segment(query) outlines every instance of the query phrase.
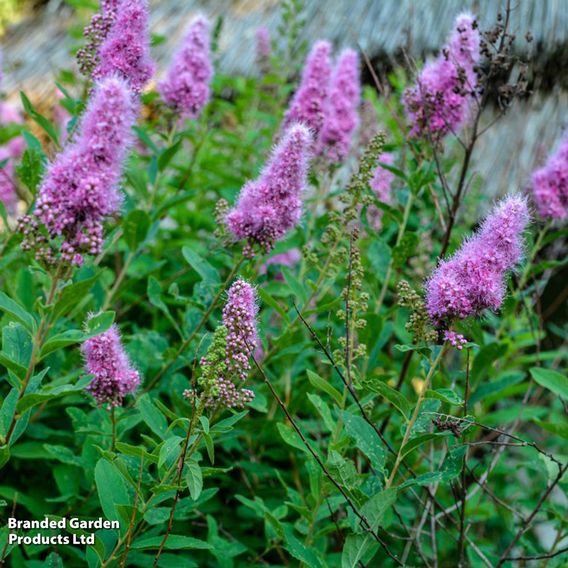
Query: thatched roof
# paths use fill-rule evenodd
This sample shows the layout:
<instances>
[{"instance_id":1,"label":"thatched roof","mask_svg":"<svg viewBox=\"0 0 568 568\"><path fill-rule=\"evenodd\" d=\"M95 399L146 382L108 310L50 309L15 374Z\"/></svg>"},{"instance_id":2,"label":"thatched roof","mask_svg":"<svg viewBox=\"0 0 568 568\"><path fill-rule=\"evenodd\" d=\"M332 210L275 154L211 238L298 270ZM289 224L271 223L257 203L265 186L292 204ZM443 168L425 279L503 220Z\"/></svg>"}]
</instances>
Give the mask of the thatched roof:
<instances>
[{"instance_id":1,"label":"thatched roof","mask_svg":"<svg viewBox=\"0 0 568 568\"><path fill-rule=\"evenodd\" d=\"M457 14L467 10L478 13L481 29L489 28L494 22L498 11L503 9L504 1L485 0L306 0L304 39L310 42L317 38L328 38L339 47L360 45L374 60L393 57L403 49L415 57L437 50L443 44ZM279 0L155 0L150 3L152 32L165 36L166 41L154 49L154 57L163 64L180 38L186 24L192 16L201 11L213 19L222 16L224 23L220 44L220 65L223 71L230 73L254 73L254 32L260 25L267 26L274 37L280 19ZM8 90L23 89L42 92L48 88L55 70L71 66L69 52L78 42L69 37L68 28L76 23L72 10L56 0L52 0L43 11L34 14L9 30L2 42L9 71L4 88ZM556 59L568 44L568 14L566 0L513 0L510 29L519 34L518 48L524 51L529 47L534 49L540 67L545 69L551 58ZM521 38L530 29L535 39L530 47Z\"/></svg>"},{"instance_id":2,"label":"thatched roof","mask_svg":"<svg viewBox=\"0 0 568 568\"><path fill-rule=\"evenodd\" d=\"M523 184L527 174L558 138L564 125L567 95L561 88L568 88L568 13L566 0L512 0L511 30L518 34L517 48L526 55L530 49L541 81L535 84L547 88L519 105L487 135L477 153L476 167L486 178L491 193L500 193ZM468 10L478 14L481 29L489 29L506 3L502 0L306 0L304 39L310 43L319 38L328 38L338 47L360 45L380 69L403 51L418 59L437 50L444 42L458 13ZM152 50L159 68L163 70L188 21L199 11L214 19L221 16L224 22L219 45L220 55L219 66L226 73L255 73L254 34L259 25L266 26L275 37L280 15L279 0L152 0L151 5L151 30L167 39ZM68 29L78 22L71 9L57 0L51 0L46 7L9 31L2 41L7 68L3 89L9 91L26 90L36 98L53 93L53 78L56 70L75 65L69 51L81 41L69 37ZM522 38L530 30L535 40L529 45Z\"/></svg>"}]
</instances>

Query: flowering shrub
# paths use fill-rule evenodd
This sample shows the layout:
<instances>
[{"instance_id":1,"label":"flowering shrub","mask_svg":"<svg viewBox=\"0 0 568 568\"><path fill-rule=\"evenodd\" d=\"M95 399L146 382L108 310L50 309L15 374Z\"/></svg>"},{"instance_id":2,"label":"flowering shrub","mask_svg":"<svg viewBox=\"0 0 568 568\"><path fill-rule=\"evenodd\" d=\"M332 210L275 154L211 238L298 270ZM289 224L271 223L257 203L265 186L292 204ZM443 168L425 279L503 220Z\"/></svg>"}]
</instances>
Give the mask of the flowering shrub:
<instances>
[{"instance_id":1,"label":"flowering shrub","mask_svg":"<svg viewBox=\"0 0 568 568\"><path fill-rule=\"evenodd\" d=\"M105 0L86 25L76 67L57 78L56 106L47 117L23 93L21 110L0 100L1 325L0 498L3 502L2 562L15 566L305 566L314 567L407 566L566 566L568 527L566 328L565 289L551 293L566 263L567 141L561 139L522 187L493 199L472 178L471 160L480 137L493 135L479 124L497 92L503 113L525 92L522 73L507 73L518 64L506 15L490 30L480 29L474 14L459 15L440 54L423 66L406 65L381 84L361 86L362 66L371 64L355 47L339 52L324 38L302 47L300 2L283 3L280 31L273 38L264 27L249 35L257 47L255 77L225 77L216 66L220 26L202 14L193 19L163 70L152 61L145 0Z\"/></svg>"}]
</instances>

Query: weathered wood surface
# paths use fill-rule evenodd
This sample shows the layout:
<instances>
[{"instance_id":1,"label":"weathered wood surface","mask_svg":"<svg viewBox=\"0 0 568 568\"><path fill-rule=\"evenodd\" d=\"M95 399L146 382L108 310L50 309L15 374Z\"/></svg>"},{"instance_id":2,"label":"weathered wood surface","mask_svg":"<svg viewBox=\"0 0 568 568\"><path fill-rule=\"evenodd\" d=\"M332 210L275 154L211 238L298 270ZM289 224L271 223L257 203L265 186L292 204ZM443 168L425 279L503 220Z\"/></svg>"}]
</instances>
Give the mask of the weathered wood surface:
<instances>
[{"instance_id":1,"label":"weathered wood surface","mask_svg":"<svg viewBox=\"0 0 568 568\"><path fill-rule=\"evenodd\" d=\"M524 52L532 48L536 74L542 79L536 82L546 88L527 101L520 103L481 141L475 165L486 181L488 193L494 194L517 188L525 184L528 174L559 137L565 125L568 81L568 0L512 0L511 29L518 34L517 47ZM303 36L310 42L318 38L329 38L337 47L359 45L368 53L379 68L405 50L414 57L422 57L438 49L444 42L456 15L466 9L478 13L481 28L489 28L506 2L501 0L306 0L306 25ZM164 36L166 40L152 50L159 69L163 70L188 21L199 11L214 19L222 15L224 23L219 45L220 51L219 67L226 73L255 73L254 34L259 25L267 26L274 36L279 20L279 0L154 0L151 4L151 24L153 32ZM53 77L57 70L75 65L69 51L81 41L70 37L67 30L78 22L72 11L58 0L51 0L46 7L10 30L1 42L5 54L6 74L3 89L13 93L23 88L36 99L53 94ZM527 45L522 36L530 29L535 41Z\"/></svg>"}]
</instances>

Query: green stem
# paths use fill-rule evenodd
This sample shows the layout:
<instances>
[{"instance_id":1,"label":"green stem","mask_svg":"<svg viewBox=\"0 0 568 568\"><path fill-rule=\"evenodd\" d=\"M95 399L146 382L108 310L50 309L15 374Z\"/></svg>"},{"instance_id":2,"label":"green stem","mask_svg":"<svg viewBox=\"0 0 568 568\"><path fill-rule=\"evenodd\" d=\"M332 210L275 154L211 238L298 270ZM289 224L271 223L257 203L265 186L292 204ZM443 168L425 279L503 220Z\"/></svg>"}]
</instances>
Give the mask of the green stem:
<instances>
[{"instance_id":1,"label":"green stem","mask_svg":"<svg viewBox=\"0 0 568 568\"><path fill-rule=\"evenodd\" d=\"M429 389L433 375L439 364L445 351L443 345L439 351L428 372L423 386L419 394L418 400L411 418L407 425L407 427L401 444L390 476L385 487L387 489L392 485L399 467L404 458L402 452L411 435L412 429L416 421L419 416L422 403L425 397L426 391Z\"/></svg>"},{"instance_id":2,"label":"green stem","mask_svg":"<svg viewBox=\"0 0 568 568\"><path fill-rule=\"evenodd\" d=\"M405 232L414 198L414 194L411 192L407 200L404 211L402 222L399 229L395 246L398 246L401 242ZM381 308L384 301L392 273L393 264L393 260L391 256L386 274L384 282L375 307L375 313L380 313Z\"/></svg>"}]
</instances>

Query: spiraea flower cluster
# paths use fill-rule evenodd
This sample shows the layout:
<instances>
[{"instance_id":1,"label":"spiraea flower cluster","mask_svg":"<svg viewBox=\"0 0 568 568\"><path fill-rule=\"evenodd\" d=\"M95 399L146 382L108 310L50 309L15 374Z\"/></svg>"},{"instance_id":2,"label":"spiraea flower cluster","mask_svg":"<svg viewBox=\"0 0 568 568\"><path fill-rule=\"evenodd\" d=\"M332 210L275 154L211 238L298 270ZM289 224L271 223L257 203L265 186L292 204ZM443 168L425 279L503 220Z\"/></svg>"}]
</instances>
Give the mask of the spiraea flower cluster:
<instances>
[{"instance_id":1,"label":"spiraea flower cluster","mask_svg":"<svg viewBox=\"0 0 568 568\"><path fill-rule=\"evenodd\" d=\"M568 132L567 130L559 147L548 159L543 167L535 171L532 175L532 186L534 199L540 216L544 218L557 219L565 219L568 214Z\"/></svg>"},{"instance_id":2,"label":"spiraea flower cluster","mask_svg":"<svg viewBox=\"0 0 568 568\"><path fill-rule=\"evenodd\" d=\"M100 83L94 92L83 117L79 133L74 143L67 146L50 165L40 187L34 214L20 219L19 227L24 236L22 246L26 251L35 247L37 259L52 263L55 258L51 240L62 236L60 251L62 260L81 265L83 253L95 255L101 251L104 219L118 211L123 199L119 189L122 166L131 143L131 130L134 120L130 91L126 83L118 78L109 78ZM46 228L47 236L41 229L41 224Z\"/></svg>"},{"instance_id":3,"label":"spiraea flower cluster","mask_svg":"<svg viewBox=\"0 0 568 568\"><path fill-rule=\"evenodd\" d=\"M437 339L437 333L432 329L424 301L422 297L413 289L407 281L403 280L398 283L397 290L398 304L403 307L409 308L410 315L405 327L412 335L414 343L426 342L427 343L435 342Z\"/></svg>"},{"instance_id":4,"label":"spiraea flower cluster","mask_svg":"<svg viewBox=\"0 0 568 568\"><path fill-rule=\"evenodd\" d=\"M99 48L109 34L116 15L118 0L102 0L99 12L93 15L90 22L85 28L83 32L86 42L84 46L77 51L77 60L80 72L85 76L90 77L100 61L99 52Z\"/></svg>"},{"instance_id":5,"label":"spiraea flower cluster","mask_svg":"<svg viewBox=\"0 0 568 568\"><path fill-rule=\"evenodd\" d=\"M444 333L444 340L450 343L454 347L459 350L463 350L463 346L467 344L467 339L463 335L453 331L446 330Z\"/></svg>"},{"instance_id":6,"label":"spiraea flower cluster","mask_svg":"<svg viewBox=\"0 0 568 568\"><path fill-rule=\"evenodd\" d=\"M271 250L275 241L280 239L299 222L302 212L302 194L307 183L307 175L312 139L310 132L304 125L297 124L290 127L274 150L267 164L257 180L247 182L241 190L236 207L230 211L226 217L227 227L236 239L247 239L248 243L244 254L253 255L253 246L258 245L266 252Z\"/></svg>"},{"instance_id":7,"label":"spiraea flower cluster","mask_svg":"<svg viewBox=\"0 0 568 568\"><path fill-rule=\"evenodd\" d=\"M300 84L291 101L285 116L282 128L284 132L295 123L302 123L310 129L316 141L324 123L324 115L332 69L331 57L332 47L328 41L319 41L313 47L305 63Z\"/></svg>"},{"instance_id":8,"label":"spiraea flower cluster","mask_svg":"<svg viewBox=\"0 0 568 568\"><path fill-rule=\"evenodd\" d=\"M197 382L201 388L205 403L209 406L219 404L231 408L243 407L254 398L254 393L249 389L242 388L242 384L246 379L251 367L250 358L255 350L260 344L257 331L257 314L258 310L256 293L253 287L246 281L239 279L228 290L228 299L223 311L223 324L216 329L212 342L205 357L200 361L201 375ZM194 399L198 396L194 389L188 389L184 393L185 398Z\"/></svg>"},{"instance_id":9,"label":"spiraea flower cluster","mask_svg":"<svg viewBox=\"0 0 568 568\"><path fill-rule=\"evenodd\" d=\"M256 44L256 63L263 75L269 72L270 68L270 61L272 53L272 49L269 32L266 27L261 27L256 30L255 36Z\"/></svg>"},{"instance_id":10,"label":"spiraea flower cluster","mask_svg":"<svg viewBox=\"0 0 568 568\"><path fill-rule=\"evenodd\" d=\"M392 198L391 193L392 185L395 175L389 170L385 168L381 164L394 165L394 155L390 153L383 153L378 158L379 163L373 171L373 175L369 183L372 190L375 194L377 198L381 203L392 204ZM374 205L369 206L369 219L374 229L380 229L381 223L383 211Z\"/></svg>"},{"instance_id":11,"label":"spiraea flower cluster","mask_svg":"<svg viewBox=\"0 0 568 568\"><path fill-rule=\"evenodd\" d=\"M478 83L475 69L480 57L480 38L475 17L470 14L463 14L457 17L454 31L448 44L436 60L426 65L417 78L417 84L405 91L404 102L408 117L412 127L411 135L428 138L436 143L449 133L458 131L468 118L471 105L478 93Z\"/></svg>"},{"instance_id":12,"label":"spiraea flower cluster","mask_svg":"<svg viewBox=\"0 0 568 568\"><path fill-rule=\"evenodd\" d=\"M505 278L508 272L520 263L523 255L523 233L529 221L529 215L526 200L514 194L500 202L485 220L480 229L473 237L466 241L454 256L441 262L427 283L427 308L432 321L437 325L479 314L485 309L497 310L502 304L505 293Z\"/></svg>"},{"instance_id":13,"label":"spiraea flower cluster","mask_svg":"<svg viewBox=\"0 0 568 568\"><path fill-rule=\"evenodd\" d=\"M85 369L87 373L93 375L93 379L85 389L92 394L98 405L106 405L110 407L121 406L125 396L134 392L140 384L140 376L138 371L133 368L122 345L119 332L115 324L105 332L86 340L81 347L82 352L85 362Z\"/></svg>"},{"instance_id":14,"label":"spiraea flower cluster","mask_svg":"<svg viewBox=\"0 0 568 568\"><path fill-rule=\"evenodd\" d=\"M197 16L189 25L178 51L174 54L173 61L167 72L164 80L160 83L159 88L162 98L168 105L185 117L197 118L210 98L210 83L213 76L213 66L211 61L210 44L211 26L209 21L203 16Z\"/></svg>"},{"instance_id":15,"label":"spiraea flower cluster","mask_svg":"<svg viewBox=\"0 0 568 568\"><path fill-rule=\"evenodd\" d=\"M97 50L98 62L92 73L93 80L100 80L105 78L118 76L125 80L133 92L140 93L153 75L154 71L154 65L150 58L149 51L150 36L149 32L147 0L119 0L110 28Z\"/></svg>"},{"instance_id":16,"label":"spiraea flower cluster","mask_svg":"<svg viewBox=\"0 0 568 568\"><path fill-rule=\"evenodd\" d=\"M344 160L351 148L354 134L359 124L358 109L361 97L359 61L356 52L350 49L345 49L340 55L333 71L329 93L325 104L324 119L318 142L318 153L326 157L330 162L338 163Z\"/></svg>"}]
</instances>

